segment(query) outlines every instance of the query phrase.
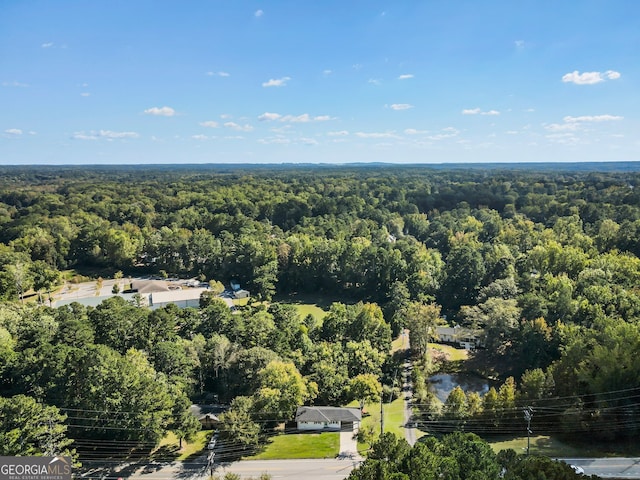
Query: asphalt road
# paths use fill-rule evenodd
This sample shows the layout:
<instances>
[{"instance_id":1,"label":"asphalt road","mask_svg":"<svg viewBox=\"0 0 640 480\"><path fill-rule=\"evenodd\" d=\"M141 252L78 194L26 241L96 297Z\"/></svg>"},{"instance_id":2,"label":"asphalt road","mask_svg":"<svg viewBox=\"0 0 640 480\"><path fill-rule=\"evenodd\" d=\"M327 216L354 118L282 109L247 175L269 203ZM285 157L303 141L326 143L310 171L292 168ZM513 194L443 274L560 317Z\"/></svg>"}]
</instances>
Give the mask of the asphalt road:
<instances>
[{"instance_id":1,"label":"asphalt road","mask_svg":"<svg viewBox=\"0 0 640 480\"><path fill-rule=\"evenodd\" d=\"M344 480L360 461L352 459L303 459L297 460L242 461L224 465L216 465L214 472L222 477L227 471L239 474L243 479L251 477L256 478L263 473L268 473L275 479L334 480ZM201 460L189 463L176 462L165 464L153 464L143 465L139 464L119 465L114 468L91 468L86 462L83 474L75 478L103 480L208 480L210 472L206 466L206 457ZM603 478L628 479L640 479L640 458L608 458L604 459L582 458L566 458L561 460L569 464L582 467L587 475L595 474Z\"/></svg>"},{"instance_id":2,"label":"asphalt road","mask_svg":"<svg viewBox=\"0 0 640 480\"><path fill-rule=\"evenodd\" d=\"M603 478L630 479L640 479L640 458L566 458L562 460L569 464L579 466L583 468L586 475L590 475L594 474Z\"/></svg>"},{"instance_id":3,"label":"asphalt road","mask_svg":"<svg viewBox=\"0 0 640 480\"><path fill-rule=\"evenodd\" d=\"M335 480L342 480L346 478L354 467L361 462L358 460L344 459L340 460L336 459L305 459L303 460L275 460L263 461L257 460L237 462L225 467L218 467L215 472L221 474L228 472L233 472L242 476L242 478L251 477L257 478L261 473L269 473L273 479Z\"/></svg>"}]
</instances>

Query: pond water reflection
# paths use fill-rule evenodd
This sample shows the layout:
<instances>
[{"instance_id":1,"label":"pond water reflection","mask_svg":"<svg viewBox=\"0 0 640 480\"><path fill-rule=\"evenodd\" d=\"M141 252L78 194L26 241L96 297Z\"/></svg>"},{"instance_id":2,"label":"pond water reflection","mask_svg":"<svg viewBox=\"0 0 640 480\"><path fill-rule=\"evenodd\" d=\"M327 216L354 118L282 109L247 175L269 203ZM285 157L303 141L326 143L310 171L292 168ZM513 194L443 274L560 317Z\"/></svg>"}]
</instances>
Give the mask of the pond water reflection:
<instances>
[{"instance_id":1,"label":"pond water reflection","mask_svg":"<svg viewBox=\"0 0 640 480\"><path fill-rule=\"evenodd\" d=\"M466 393L473 392L477 392L483 395L488 392L490 385L488 380L476 375L465 373L446 374L444 373L435 375L429 378L429 388L436 396L440 401L445 402L449 394L456 386L460 386Z\"/></svg>"}]
</instances>

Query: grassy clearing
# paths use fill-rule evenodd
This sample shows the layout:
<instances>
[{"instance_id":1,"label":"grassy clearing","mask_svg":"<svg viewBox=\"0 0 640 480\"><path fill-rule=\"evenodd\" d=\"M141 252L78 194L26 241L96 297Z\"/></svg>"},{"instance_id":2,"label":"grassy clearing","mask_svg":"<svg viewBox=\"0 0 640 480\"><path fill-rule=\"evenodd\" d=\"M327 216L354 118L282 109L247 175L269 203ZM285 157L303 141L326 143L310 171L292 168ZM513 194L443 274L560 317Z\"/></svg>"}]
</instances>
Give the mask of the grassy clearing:
<instances>
[{"instance_id":1,"label":"grassy clearing","mask_svg":"<svg viewBox=\"0 0 640 480\"><path fill-rule=\"evenodd\" d=\"M384 431L393 433L400 438L405 438L404 419L404 399L401 397L392 402L384 404ZM380 403L370 403L365 405L364 413L361 425L361 429L373 428L376 440L380 433ZM358 452L363 453L369 449L370 445L366 443L358 442ZM352 402L348 407L359 407L357 402Z\"/></svg>"},{"instance_id":2,"label":"grassy clearing","mask_svg":"<svg viewBox=\"0 0 640 480\"><path fill-rule=\"evenodd\" d=\"M277 294L272 301L277 302L302 305L306 304L310 305L314 305L325 311L328 311L333 303L355 304L358 301L344 296L332 295L324 295L319 293L315 294L295 293L290 294Z\"/></svg>"},{"instance_id":3,"label":"grassy clearing","mask_svg":"<svg viewBox=\"0 0 640 480\"><path fill-rule=\"evenodd\" d=\"M586 456L587 452L569 445L555 438L548 436L536 436L530 438L530 453L544 455L552 457L575 457ZM487 439L495 452L507 449L512 449L519 453L526 453L527 445L527 437L518 437L514 438L498 438L494 439L490 438Z\"/></svg>"},{"instance_id":4,"label":"grassy clearing","mask_svg":"<svg viewBox=\"0 0 640 480\"><path fill-rule=\"evenodd\" d=\"M384 405L384 420L385 432L390 432L403 439L405 435L404 422L405 424L404 413L404 399L401 397L392 402Z\"/></svg>"},{"instance_id":5,"label":"grassy clearing","mask_svg":"<svg viewBox=\"0 0 640 480\"><path fill-rule=\"evenodd\" d=\"M614 442L598 441L588 438L578 439L574 441L564 441L554 437L544 436L531 437L531 445L530 450L532 454L540 454L552 457L566 457L587 458L614 457L618 456L629 457L636 457L640 455L640 444L634 439L624 442ZM511 448L518 453L526 453L527 437L518 437L514 438L486 438L496 452L501 450Z\"/></svg>"},{"instance_id":6,"label":"grassy clearing","mask_svg":"<svg viewBox=\"0 0 640 480\"><path fill-rule=\"evenodd\" d=\"M432 343L428 344L429 349L433 350L440 354L445 356L447 361L463 361L468 359L468 350L456 348L449 345L440 344Z\"/></svg>"},{"instance_id":7,"label":"grassy clearing","mask_svg":"<svg viewBox=\"0 0 640 480\"><path fill-rule=\"evenodd\" d=\"M163 456L175 456L175 460L182 461L187 459L194 455L198 454L203 451L209 438L212 433L210 430L200 430L196 435L194 439L190 442L183 440L183 446L181 450L179 447L179 440L173 432L170 432L162 439L157 448L152 455Z\"/></svg>"},{"instance_id":8,"label":"grassy clearing","mask_svg":"<svg viewBox=\"0 0 640 480\"><path fill-rule=\"evenodd\" d=\"M315 304L304 304L291 304L297 311L300 317L303 318L310 314L318 321L321 321L327 313L327 312L317 305Z\"/></svg>"},{"instance_id":9,"label":"grassy clearing","mask_svg":"<svg viewBox=\"0 0 640 480\"><path fill-rule=\"evenodd\" d=\"M320 433L308 433L279 435L271 438L266 446L264 451L256 455L245 458L252 460L291 459L310 458L333 458L338 455L340 443L339 436L339 432L324 432Z\"/></svg>"}]
</instances>

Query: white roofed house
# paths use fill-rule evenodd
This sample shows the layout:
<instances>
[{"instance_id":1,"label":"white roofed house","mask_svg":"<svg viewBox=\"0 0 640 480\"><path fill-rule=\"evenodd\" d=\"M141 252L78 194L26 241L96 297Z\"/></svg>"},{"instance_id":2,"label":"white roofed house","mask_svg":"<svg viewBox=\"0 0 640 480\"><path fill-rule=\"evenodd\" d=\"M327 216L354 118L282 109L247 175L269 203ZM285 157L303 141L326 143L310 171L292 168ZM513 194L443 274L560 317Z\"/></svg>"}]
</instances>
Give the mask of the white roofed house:
<instances>
[{"instance_id":1,"label":"white roofed house","mask_svg":"<svg viewBox=\"0 0 640 480\"><path fill-rule=\"evenodd\" d=\"M206 288L191 288L185 289L155 292L151 293L149 297L149 304L152 309L157 309L165 306L169 304L174 304L181 308L191 307L198 308L202 292L206 291Z\"/></svg>"},{"instance_id":2,"label":"white roofed house","mask_svg":"<svg viewBox=\"0 0 640 480\"><path fill-rule=\"evenodd\" d=\"M440 326L436 327L436 333L440 342L454 344L458 345L468 350L471 350L475 348L484 346L482 339L481 331L474 330L456 325L452 327L446 326Z\"/></svg>"},{"instance_id":3,"label":"white roofed house","mask_svg":"<svg viewBox=\"0 0 640 480\"><path fill-rule=\"evenodd\" d=\"M302 406L297 408L295 419L298 430L307 430L305 431L315 430L351 431L358 432L362 415L359 408L348 408L324 406Z\"/></svg>"}]
</instances>

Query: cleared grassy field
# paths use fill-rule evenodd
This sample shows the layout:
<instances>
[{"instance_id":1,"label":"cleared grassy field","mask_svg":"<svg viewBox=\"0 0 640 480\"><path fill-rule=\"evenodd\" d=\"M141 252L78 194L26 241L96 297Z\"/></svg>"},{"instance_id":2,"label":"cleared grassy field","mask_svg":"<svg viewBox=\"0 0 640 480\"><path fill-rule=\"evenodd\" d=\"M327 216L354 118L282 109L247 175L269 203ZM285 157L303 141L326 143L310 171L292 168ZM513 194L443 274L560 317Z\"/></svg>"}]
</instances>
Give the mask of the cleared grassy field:
<instances>
[{"instance_id":1,"label":"cleared grassy field","mask_svg":"<svg viewBox=\"0 0 640 480\"><path fill-rule=\"evenodd\" d=\"M464 349L455 348L449 345L439 344L433 343L429 343L428 348L442 354L442 355L446 356L447 361L462 361L467 360L468 356L468 351Z\"/></svg>"},{"instance_id":2,"label":"cleared grassy field","mask_svg":"<svg viewBox=\"0 0 640 480\"><path fill-rule=\"evenodd\" d=\"M405 438L404 423L404 399L401 397L390 403L385 403L383 408L384 412L384 431L394 433L398 438ZM365 413L362 420L361 429L372 428L375 433L376 439L380 433L380 403L365 404ZM370 446L369 444L358 442L358 451L363 455ZM352 402L348 407L358 407L357 402Z\"/></svg>"},{"instance_id":3,"label":"cleared grassy field","mask_svg":"<svg viewBox=\"0 0 640 480\"><path fill-rule=\"evenodd\" d=\"M536 436L530 438L530 453L544 455L552 457L575 457L586 456L586 452L582 451L581 449L575 448L552 437L546 436ZM519 453L526 453L527 445L527 437L517 437L508 439L487 439L495 452L507 449L512 449Z\"/></svg>"},{"instance_id":4,"label":"cleared grassy field","mask_svg":"<svg viewBox=\"0 0 640 480\"><path fill-rule=\"evenodd\" d=\"M160 457L164 458L166 456L178 461L183 461L196 454L200 453L205 447L208 440L212 434L212 431L208 430L200 430L196 435L194 439L190 442L183 440L183 446L181 450L179 447L179 440L173 432L169 432L161 441L156 450L152 453L152 457Z\"/></svg>"},{"instance_id":5,"label":"cleared grassy field","mask_svg":"<svg viewBox=\"0 0 640 480\"><path fill-rule=\"evenodd\" d=\"M296 304L291 304L297 311L301 318L303 318L310 314L315 317L316 321L320 321L323 319L327 312L317 305L313 304L300 304L294 303Z\"/></svg>"},{"instance_id":6,"label":"cleared grassy field","mask_svg":"<svg viewBox=\"0 0 640 480\"><path fill-rule=\"evenodd\" d=\"M249 460L295 459L304 458L333 458L339 454L339 432L324 432L322 433L308 433L279 435L271 438L264 451L256 455L245 458Z\"/></svg>"}]
</instances>

